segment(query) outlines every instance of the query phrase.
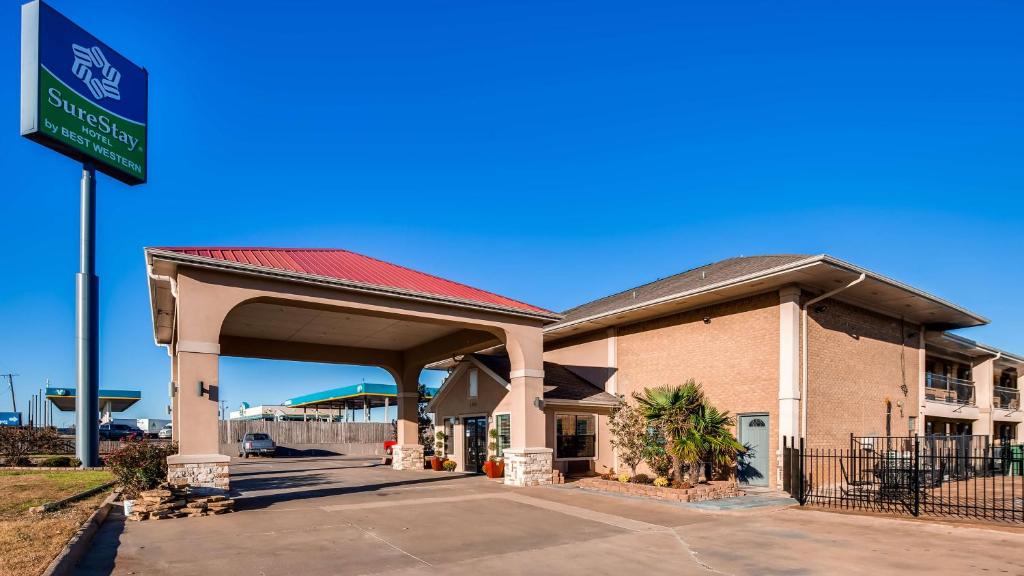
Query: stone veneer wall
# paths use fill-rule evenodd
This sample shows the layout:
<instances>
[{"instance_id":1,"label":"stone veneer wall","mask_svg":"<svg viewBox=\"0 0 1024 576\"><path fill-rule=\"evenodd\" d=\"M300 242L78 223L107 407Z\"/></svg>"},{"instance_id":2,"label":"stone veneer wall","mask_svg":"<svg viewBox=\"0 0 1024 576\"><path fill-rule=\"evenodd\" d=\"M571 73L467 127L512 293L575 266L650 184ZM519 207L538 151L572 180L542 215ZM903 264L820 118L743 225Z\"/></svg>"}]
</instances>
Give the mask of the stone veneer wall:
<instances>
[{"instance_id":1,"label":"stone veneer wall","mask_svg":"<svg viewBox=\"0 0 1024 576\"><path fill-rule=\"evenodd\" d=\"M199 493L208 492L212 493L227 492L230 488L229 462L210 462L206 463L168 463L168 481L173 482L177 480L184 480Z\"/></svg>"},{"instance_id":2,"label":"stone veneer wall","mask_svg":"<svg viewBox=\"0 0 1024 576\"><path fill-rule=\"evenodd\" d=\"M651 497L682 502L695 502L728 498L743 495L735 482L716 482L687 489L679 489L640 484L626 483L594 477L580 479L576 482L577 486L584 488L631 495Z\"/></svg>"},{"instance_id":3,"label":"stone veneer wall","mask_svg":"<svg viewBox=\"0 0 1024 576\"><path fill-rule=\"evenodd\" d=\"M396 470L423 470L425 462L423 446L418 444L407 444L405 445L396 445L392 446L392 467Z\"/></svg>"},{"instance_id":4,"label":"stone veneer wall","mask_svg":"<svg viewBox=\"0 0 1024 576\"><path fill-rule=\"evenodd\" d=\"M552 481L552 448L531 448L529 449L508 449L504 450L505 464L505 484L520 486L550 485Z\"/></svg>"}]
</instances>

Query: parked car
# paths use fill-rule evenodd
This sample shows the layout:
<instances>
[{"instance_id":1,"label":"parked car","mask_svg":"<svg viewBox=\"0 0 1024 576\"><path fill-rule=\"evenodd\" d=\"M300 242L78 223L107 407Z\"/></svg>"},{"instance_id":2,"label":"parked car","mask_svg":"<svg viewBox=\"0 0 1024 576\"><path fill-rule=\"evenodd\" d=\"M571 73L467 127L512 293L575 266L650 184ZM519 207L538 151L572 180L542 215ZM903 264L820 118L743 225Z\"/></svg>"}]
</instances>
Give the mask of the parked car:
<instances>
[{"instance_id":1,"label":"parked car","mask_svg":"<svg viewBox=\"0 0 1024 576\"><path fill-rule=\"evenodd\" d=\"M157 437L161 439L172 439L172 424L167 424L161 428L157 433Z\"/></svg>"},{"instance_id":2,"label":"parked car","mask_svg":"<svg viewBox=\"0 0 1024 576\"><path fill-rule=\"evenodd\" d=\"M131 438L140 438L144 435L139 428L124 424L112 423L100 424L99 431L99 435L100 439L111 440L121 440Z\"/></svg>"},{"instance_id":3,"label":"parked car","mask_svg":"<svg viewBox=\"0 0 1024 576\"><path fill-rule=\"evenodd\" d=\"M273 456L276 451L276 445L269 435L264 433L246 433L243 437L241 443L239 456L247 458L252 454Z\"/></svg>"}]
</instances>

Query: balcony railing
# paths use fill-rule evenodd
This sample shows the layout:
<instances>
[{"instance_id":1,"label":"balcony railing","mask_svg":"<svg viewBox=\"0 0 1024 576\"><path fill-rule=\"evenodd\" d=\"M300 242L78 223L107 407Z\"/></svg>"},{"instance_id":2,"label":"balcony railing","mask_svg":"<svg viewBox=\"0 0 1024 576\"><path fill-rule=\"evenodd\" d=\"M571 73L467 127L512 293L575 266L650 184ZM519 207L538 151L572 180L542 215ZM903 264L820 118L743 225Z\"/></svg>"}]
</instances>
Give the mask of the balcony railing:
<instances>
[{"instance_id":1,"label":"balcony railing","mask_svg":"<svg viewBox=\"0 0 1024 576\"><path fill-rule=\"evenodd\" d=\"M1018 410L1020 407L1020 389L1000 386L995 386L993 396L993 408L1012 410Z\"/></svg>"},{"instance_id":2,"label":"balcony railing","mask_svg":"<svg viewBox=\"0 0 1024 576\"><path fill-rule=\"evenodd\" d=\"M972 381L947 376L939 374L926 373L925 392L926 399L950 404L963 405L975 405L975 398L974 385Z\"/></svg>"}]
</instances>

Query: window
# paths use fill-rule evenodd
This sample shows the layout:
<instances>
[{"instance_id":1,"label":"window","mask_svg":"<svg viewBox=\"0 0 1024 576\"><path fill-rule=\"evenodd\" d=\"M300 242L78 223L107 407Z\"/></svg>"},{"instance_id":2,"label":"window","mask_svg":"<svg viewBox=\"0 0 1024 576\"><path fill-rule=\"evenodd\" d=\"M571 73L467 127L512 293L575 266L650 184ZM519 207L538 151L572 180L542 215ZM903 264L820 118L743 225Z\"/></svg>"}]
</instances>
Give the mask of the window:
<instances>
[{"instance_id":1,"label":"window","mask_svg":"<svg viewBox=\"0 0 1024 576\"><path fill-rule=\"evenodd\" d=\"M510 446L510 414L499 414L495 416L496 424L496 428L498 432L497 445L497 457L503 457L504 450Z\"/></svg>"},{"instance_id":2,"label":"window","mask_svg":"<svg viewBox=\"0 0 1024 576\"><path fill-rule=\"evenodd\" d=\"M469 373L468 396L470 400L476 400L478 397L478 371L476 367L470 368Z\"/></svg>"},{"instance_id":3,"label":"window","mask_svg":"<svg viewBox=\"0 0 1024 576\"><path fill-rule=\"evenodd\" d=\"M445 455L454 455L454 441L455 437L454 428L454 421L450 418L446 418L444 421L445 447Z\"/></svg>"},{"instance_id":4,"label":"window","mask_svg":"<svg viewBox=\"0 0 1024 576\"><path fill-rule=\"evenodd\" d=\"M596 456L596 417L592 415L556 415L556 458L562 459L571 458L592 458Z\"/></svg>"}]
</instances>

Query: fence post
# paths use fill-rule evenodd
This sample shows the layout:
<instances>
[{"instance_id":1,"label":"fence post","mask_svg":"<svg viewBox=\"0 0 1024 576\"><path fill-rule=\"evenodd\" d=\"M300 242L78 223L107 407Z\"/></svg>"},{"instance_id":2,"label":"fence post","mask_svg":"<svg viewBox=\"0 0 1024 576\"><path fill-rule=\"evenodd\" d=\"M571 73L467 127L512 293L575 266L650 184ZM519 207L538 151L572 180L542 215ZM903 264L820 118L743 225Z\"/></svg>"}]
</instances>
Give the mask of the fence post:
<instances>
[{"instance_id":1,"label":"fence post","mask_svg":"<svg viewBox=\"0 0 1024 576\"><path fill-rule=\"evenodd\" d=\"M800 450L797 454L797 474L799 474L799 492L800 496L796 499L802 507L806 501L804 490L804 438L800 437Z\"/></svg>"},{"instance_id":2,"label":"fence post","mask_svg":"<svg viewBox=\"0 0 1024 576\"><path fill-rule=\"evenodd\" d=\"M913 451L914 455L913 462L913 470L911 483L914 495L913 511L913 516L918 517L920 510L920 461L919 438L916 434L914 437Z\"/></svg>"}]
</instances>

